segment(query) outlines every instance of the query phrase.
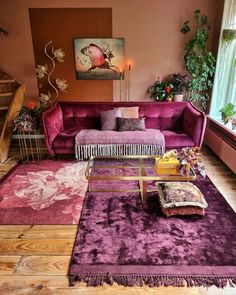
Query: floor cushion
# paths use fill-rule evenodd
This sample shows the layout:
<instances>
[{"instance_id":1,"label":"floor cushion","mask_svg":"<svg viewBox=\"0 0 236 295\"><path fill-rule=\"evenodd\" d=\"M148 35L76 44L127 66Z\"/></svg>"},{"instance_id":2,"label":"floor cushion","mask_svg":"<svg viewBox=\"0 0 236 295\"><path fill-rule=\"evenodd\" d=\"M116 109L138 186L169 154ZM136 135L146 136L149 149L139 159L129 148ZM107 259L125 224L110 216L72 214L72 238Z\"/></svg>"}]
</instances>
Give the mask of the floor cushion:
<instances>
[{"instance_id":1,"label":"floor cushion","mask_svg":"<svg viewBox=\"0 0 236 295\"><path fill-rule=\"evenodd\" d=\"M163 213L168 216L175 215L188 215L197 214L204 215L205 211L204 209L208 206L201 191L193 184L189 182L162 182L157 184L158 196Z\"/></svg>"}]
</instances>

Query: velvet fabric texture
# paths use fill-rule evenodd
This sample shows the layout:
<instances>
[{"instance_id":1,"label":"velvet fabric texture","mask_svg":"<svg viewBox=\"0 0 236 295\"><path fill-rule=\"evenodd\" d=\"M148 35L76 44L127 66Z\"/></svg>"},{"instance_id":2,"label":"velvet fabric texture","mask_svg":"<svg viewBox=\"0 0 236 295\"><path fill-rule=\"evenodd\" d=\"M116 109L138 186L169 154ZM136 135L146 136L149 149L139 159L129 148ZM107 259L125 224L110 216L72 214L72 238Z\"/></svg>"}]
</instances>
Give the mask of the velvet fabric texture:
<instances>
[{"instance_id":1,"label":"velvet fabric texture","mask_svg":"<svg viewBox=\"0 0 236 295\"><path fill-rule=\"evenodd\" d=\"M87 129L101 129L100 122L100 113L112 109L126 107L124 108L136 107L139 111L139 118L145 118L145 125L146 129L156 129L161 131L165 138L165 144L167 149L197 146L201 146L205 130L206 121L206 117L204 113L198 110L190 102L135 102L129 103L125 102L117 103L113 102L105 103L78 103L60 102L55 107L44 112L42 117L46 143L49 154L53 156L57 154L74 154L75 148L75 136L80 130Z\"/></svg>"},{"instance_id":2,"label":"velvet fabric texture","mask_svg":"<svg viewBox=\"0 0 236 295\"><path fill-rule=\"evenodd\" d=\"M148 209L144 209L138 192L88 192L85 199L74 247L69 270L70 285L74 285L78 281L86 282L90 286L96 286L105 283L111 284L115 282L123 286L147 285L151 287L163 285L182 286L208 286L215 285L219 287L224 287L229 283L236 286L236 214L209 179L198 176L198 178L194 183L203 193L209 206L207 207L205 216L191 216L185 217L177 216L166 218L161 211L156 192L149 192ZM137 182L120 181L103 184L107 189L125 189L137 186ZM148 188L153 188L156 183L150 182ZM100 188L99 181L93 185L98 189ZM107 173L112 173L108 168Z\"/></svg>"},{"instance_id":3,"label":"velvet fabric texture","mask_svg":"<svg viewBox=\"0 0 236 295\"><path fill-rule=\"evenodd\" d=\"M105 111L100 113L101 121L101 130L117 130L117 118L120 117L121 117L121 113L120 109L112 109L114 110Z\"/></svg>"},{"instance_id":4,"label":"velvet fabric texture","mask_svg":"<svg viewBox=\"0 0 236 295\"><path fill-rule=\"evenodd\" d=\"M117 124L118 128L117 128L119 132L128 131L144 131L145 129L145 119L143 118L117 118Z\"/></svg>"}]
</instances>

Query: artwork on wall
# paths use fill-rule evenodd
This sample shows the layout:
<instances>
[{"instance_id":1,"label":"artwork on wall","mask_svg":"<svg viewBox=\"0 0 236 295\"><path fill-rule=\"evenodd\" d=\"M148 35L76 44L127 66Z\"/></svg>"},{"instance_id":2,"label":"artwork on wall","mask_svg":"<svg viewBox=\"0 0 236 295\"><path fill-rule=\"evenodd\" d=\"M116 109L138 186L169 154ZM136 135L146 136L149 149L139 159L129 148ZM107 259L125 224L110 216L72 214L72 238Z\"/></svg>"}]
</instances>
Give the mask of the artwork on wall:
<instances>
[{"instance_id":1,"label":"artwork on wall","mask_svg":"<svg viewBox=\"0 0 236 295\"><path fill-rule=\"evenodd\" d=\"M124 79L124 38L74 38L75 68L76 66L76 80L119 80Z\"/></svg>"}]
</instances>

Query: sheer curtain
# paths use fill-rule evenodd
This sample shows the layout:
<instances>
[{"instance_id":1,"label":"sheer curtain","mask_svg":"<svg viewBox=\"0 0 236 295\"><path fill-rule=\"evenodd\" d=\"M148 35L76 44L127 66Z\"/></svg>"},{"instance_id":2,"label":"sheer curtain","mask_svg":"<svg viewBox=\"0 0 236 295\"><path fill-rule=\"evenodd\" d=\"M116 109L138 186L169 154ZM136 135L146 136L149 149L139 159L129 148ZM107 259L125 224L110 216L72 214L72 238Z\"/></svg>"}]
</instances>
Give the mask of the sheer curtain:
<instances>
[{"instance_id":1,"label":"sheer curtain","mask_svg":"<svg viewBox=\"0 0 236 295\"><path fill-rule=\"evenodd\" d=\"M221 109L225 104L230 102L236 104L236 0L225 0L223 18L222 22L220 40L214 82L211 103L210 111L210 115L216 118L220 118L219 109Z\"/></svg>"}]
</instances>

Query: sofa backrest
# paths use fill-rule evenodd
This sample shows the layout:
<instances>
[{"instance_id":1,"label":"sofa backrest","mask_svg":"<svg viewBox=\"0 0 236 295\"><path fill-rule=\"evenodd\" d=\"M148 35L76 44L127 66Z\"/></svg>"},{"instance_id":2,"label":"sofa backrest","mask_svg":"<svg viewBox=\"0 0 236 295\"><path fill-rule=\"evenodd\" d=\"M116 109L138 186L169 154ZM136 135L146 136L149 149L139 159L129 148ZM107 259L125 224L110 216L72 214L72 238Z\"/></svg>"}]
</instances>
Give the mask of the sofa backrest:
<instances>
[{"instance_id":1,"label":"sofa backrest","mask_svg":"<svg viewBox=\"0 0 236 295\"><path fill-rule=\"evenodd\" d=\"M130 102L132 103L124 102L101 102L96 103L64 102L59 102L62 109L63 117L64 129L74 130L89 129L100 129L100 114L102 111L109 110L119 107L126 107L139 106L139 117L145 117L145 122L146 128L158 129L163 130L171 130L175 131L182 130L183 116L184 110L188 102Z\"/></svg>"}]
</instances>

